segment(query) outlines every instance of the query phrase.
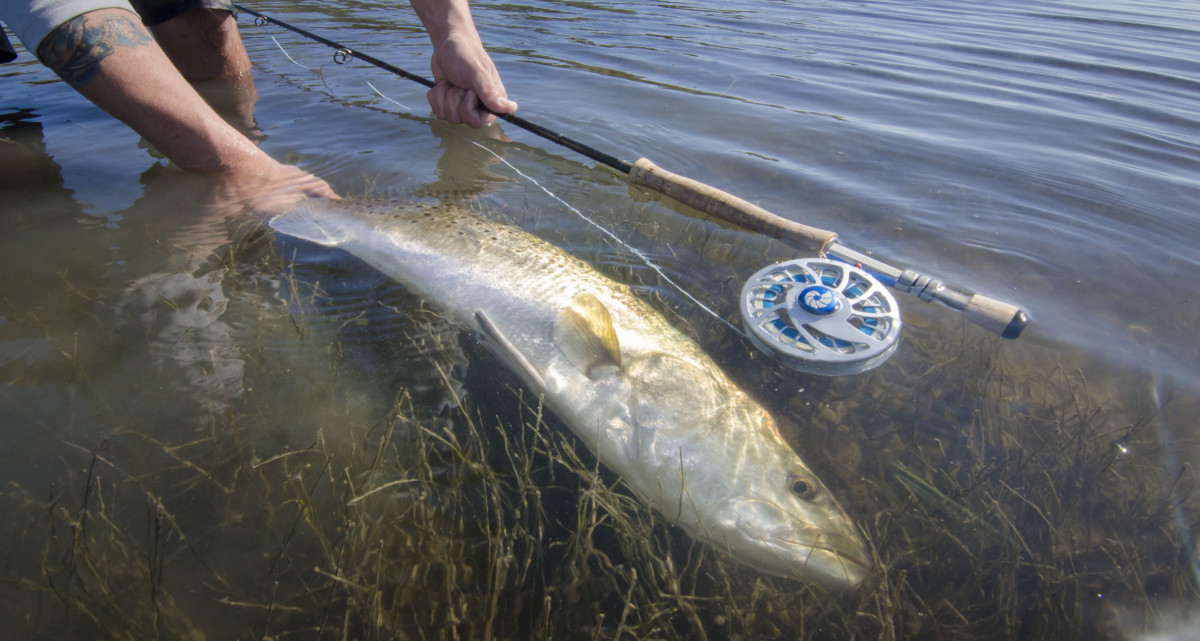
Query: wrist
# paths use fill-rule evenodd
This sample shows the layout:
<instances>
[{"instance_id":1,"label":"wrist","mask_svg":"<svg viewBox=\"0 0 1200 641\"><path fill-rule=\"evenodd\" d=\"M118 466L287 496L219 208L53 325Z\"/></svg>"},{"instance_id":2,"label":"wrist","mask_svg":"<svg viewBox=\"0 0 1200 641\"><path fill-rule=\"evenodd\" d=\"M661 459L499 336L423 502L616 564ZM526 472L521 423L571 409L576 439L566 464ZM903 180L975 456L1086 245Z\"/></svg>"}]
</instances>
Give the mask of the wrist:
<instances>
[{"instance_id":1,"label":"wrist","mask_svg":"<svg viewBox=\"0 0 1200 641\"><path fill-rule=\"evenodd\" d=\"M244 147L240 142L219 145L203 156L198 156L186 159L182 162L176 162L181 168L194 173L212 176L231 174L260 174L270 171L279 163L247 140Z\"/></svg>"},{"instance_id":2,"label":"wrist","mask_svg":"<svg viewBox=\"0 0 1200 641\"><path fill-rule=\"evenodd\" d=\"M202 116L192 123L170 122L174 119L168 114L163 119L164 124L158 127L147 127L148 131L143 131L146 138L175 164L184 170L201 174L218 174L237 171L260 164L269 157L251 141L215 114Z\"/></svg>"},{"instance_id":3,"label":"wrist","mask_svg":"<svg viewBox=\"0 0 1200 641\"><path fill-rule=\"evenodd\" d=\"M421 21L434 47L439 47L448 40L458 38L479 39L469 8L466 0L410 0L410 3Z\"/></svg>"}]
</instances>

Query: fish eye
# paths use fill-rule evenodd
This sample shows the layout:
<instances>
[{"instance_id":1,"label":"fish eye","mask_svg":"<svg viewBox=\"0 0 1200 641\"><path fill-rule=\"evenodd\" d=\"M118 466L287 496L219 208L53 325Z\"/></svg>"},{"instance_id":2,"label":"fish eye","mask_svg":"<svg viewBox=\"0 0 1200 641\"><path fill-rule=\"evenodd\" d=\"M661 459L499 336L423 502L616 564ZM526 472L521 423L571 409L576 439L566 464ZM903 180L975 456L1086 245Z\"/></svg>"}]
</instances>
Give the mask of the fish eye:
<instances>
[{"instance_id":1,"label":"fish eye","mask_svg":"<svg viewBox=\"0 0 1200 641\"><path fill-rule=\"evenodd\" d=\"M819 488L815 482L807 478L799 476L791 476L791 491L801 499L810 500L814 499L819 492Z\"/></svg>"}]
</instances>

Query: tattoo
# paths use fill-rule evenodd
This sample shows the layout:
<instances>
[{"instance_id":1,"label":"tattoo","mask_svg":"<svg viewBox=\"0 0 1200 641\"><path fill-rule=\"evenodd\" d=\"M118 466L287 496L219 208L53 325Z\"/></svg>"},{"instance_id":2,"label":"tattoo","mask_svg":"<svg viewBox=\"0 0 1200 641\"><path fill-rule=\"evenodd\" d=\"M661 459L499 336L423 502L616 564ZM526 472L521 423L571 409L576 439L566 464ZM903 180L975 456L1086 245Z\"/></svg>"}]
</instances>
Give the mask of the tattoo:
<instances>
[{"instance_id":1,"label":"tattoo","mask_svg":"<svg viewBox=\"0 0 1200 641\"><path fill-rule=\"evenodd\" d=\"M127 16L105 16L88 26L86 14L72 19L61 25L43 39L37 50L39 59L71 85L77 87L87 84L99 72L99 63L121 46L135 47L150 43L152 38L148 31L139 23Z\"/></svg>"}]
</instances>

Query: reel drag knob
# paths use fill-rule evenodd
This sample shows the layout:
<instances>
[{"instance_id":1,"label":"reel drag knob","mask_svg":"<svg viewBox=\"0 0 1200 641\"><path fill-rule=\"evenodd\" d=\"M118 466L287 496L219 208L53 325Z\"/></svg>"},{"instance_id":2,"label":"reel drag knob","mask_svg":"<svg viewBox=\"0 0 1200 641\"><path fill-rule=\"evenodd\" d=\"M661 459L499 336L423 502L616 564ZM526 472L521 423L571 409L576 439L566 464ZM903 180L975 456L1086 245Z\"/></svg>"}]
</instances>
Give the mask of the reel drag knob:
<instances>
[{"instance_id":1,"label":"reel drag knob","mask_svg":"<svg viewBox=\"0 0 1200 641\"><path fill-rule=\"evenodd\" d=\"M789 261L769 266L754 274L743 287L740 303L743 322L753 343L766 354L796 370L825 375L845 375L863 372L882 364L896 349L901 326L898 305L888 290L866 271L850 265L826 259L813 258Z\"/></svg>"}]
</instances>

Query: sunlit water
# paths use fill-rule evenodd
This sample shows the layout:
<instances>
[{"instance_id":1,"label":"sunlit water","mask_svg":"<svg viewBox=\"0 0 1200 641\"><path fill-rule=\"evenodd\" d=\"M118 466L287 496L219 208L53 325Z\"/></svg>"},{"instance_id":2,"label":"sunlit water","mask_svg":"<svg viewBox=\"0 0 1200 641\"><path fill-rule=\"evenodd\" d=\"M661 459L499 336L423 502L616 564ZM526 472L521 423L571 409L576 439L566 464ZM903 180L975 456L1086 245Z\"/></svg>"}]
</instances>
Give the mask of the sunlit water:
<instances>
[{"instance_id":1,"label":"sunlit water","mask_svg":"<svg viewBox=\"0 0 1200 641\"><path fill-rule=\"evenodd\" d=\"M896 356L874 372L847 379L822 379L769 364L732 329L741 282L768 262L797 256L794 250L630 188L616 173L509 125L478 132L433 121L420 86L359 63L335 65L330 50L281 29L239 20L255 69L254 127L264 149L322 176L342 194L401 193L467 202L550 241L630 284L697 340L753 394L799 425L790 435L879 547L898 545L879 498L911 489L896 469L953 467L956 454L1012 446L1005 438L1051 419L1084 425L1079 442L1111 450L1126 476L1165 478L1145 499L1163 504L1160 540L1180 551L1171 568L1188 566L1186 524L1197 523L1189 464L1196 462L1200 304L1200 66L1200 15L1190 3L1022 3L536 2L476 4L476 21L522 116L629 161L645 156L667 169L733 192L785 217L837 232L847 246L1025 307L1034 319L1022 339L1003 342L946 310L898 293L907 326ZM211 519L262 508L240 494L240 466L328 439L330 451L348 451L379 428L398 395L410 394L416 415L446 421L445 405L464 390L477 416L506 415L517 383L467 336L429 316L420 300L343 254L264 234L257 222L211 220L205 182L168 166L130 131L86 102L24 52L17 62L0 67L0 274L0 458L13 515L3 530L13 557L51 556L31 502L79 501L91 476L140 487L166 504L200 561L172 570L206 586L200 596L176 586L174 598L198 630L266 633L251 609L215 603L242 602L290 563L299 577L315 562L264 526L259 539ZM372 4L271 2L251 6L426 76L429 41L408 9ZM47 634L59 628L29 608L41 565L11 559L2 564L14 609L1 616ZM1141 595L1164 612L1185 611L1190 572L1181 569ZM917 601L943 598L910 567ZM1091 569L1085 588L1102 595L1109 570ZM206 616L226 617L230 608L243 618L206 628ZM145 524L146 506L125 506L132 523ZM1073 617L1108 611L1088 600ZM936 558L942 549L916 549L912 558ZM928 454L945 446L941 465ZM198 263L200 248L218 255Z\"/></svg>"}]
</instances>

